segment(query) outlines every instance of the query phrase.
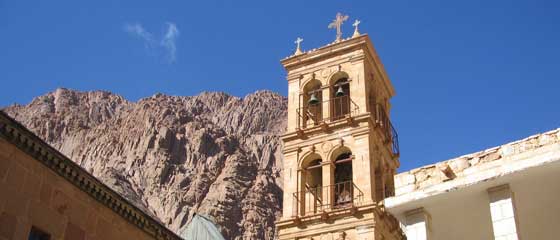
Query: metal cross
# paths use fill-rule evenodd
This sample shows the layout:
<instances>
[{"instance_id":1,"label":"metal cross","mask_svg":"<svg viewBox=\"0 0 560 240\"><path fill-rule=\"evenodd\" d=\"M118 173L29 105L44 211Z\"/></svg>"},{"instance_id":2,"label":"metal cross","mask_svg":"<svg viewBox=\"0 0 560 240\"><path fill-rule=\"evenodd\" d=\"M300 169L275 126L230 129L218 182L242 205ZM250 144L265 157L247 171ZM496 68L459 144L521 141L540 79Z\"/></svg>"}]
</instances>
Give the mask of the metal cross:
<instances>
[{"instance_id":1,"label":"metal cross","mask_svg":"<svg viewBox=\"0 0 560 240\"><path fill-rule=\"evenodd\" d=\"M348 15L344 15L340 13L337 13L335 18L332 23L331 22L328 26L329 29L334 28L336 28L337 32L336 38L335 42L339 42L341 40L342 34L341 27L344 21L348 20Z\"/></svg>"},{"instance_id":2,"label":"metal cross","mask_svg":"<svg viewBox=\"0 0 560 240\"><path fill-rule=\"evenodd\" d=\"M298 50L300 47L300 43L304 40L302 38L298 37L294 43L298 44L297 45Z\"/></svg>"},{"instance_id":3,"label":"metal cross","mask_svg":"<svg viewBox=\"0 0 560 240\"><path fill-rule=\"evenodd\" d=\"M358 31L358 26L361 22L359 20L355 20L355 22L351 25L355 27L354 32L352 37L356 37L360 36L359 29Z\"/></svg>"},{"instance_id":4,"label":"metal cross","mask_svg":"<svg viewBox=\"0 0 560 240\"><path fill-rule=\"evenodd\" d=\"M301 54L302 52L300 48L300 45L303 40L302 38L298 37L294 43L298 44L297 45L296 52L295 51L296 56L297 54Z\"/></svg>"}]
</instances>

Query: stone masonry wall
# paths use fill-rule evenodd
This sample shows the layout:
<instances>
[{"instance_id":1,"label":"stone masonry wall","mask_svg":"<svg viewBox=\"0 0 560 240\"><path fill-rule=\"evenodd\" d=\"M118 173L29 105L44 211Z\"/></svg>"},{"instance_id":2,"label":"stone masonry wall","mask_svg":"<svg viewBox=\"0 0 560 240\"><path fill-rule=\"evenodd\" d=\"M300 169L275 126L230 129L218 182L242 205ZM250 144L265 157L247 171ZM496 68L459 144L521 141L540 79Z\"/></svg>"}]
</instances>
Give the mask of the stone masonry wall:
<instances>
[{"instance_id":1,"label":"stone masonry wall","mask_svg":"<svg viewBox=\"0 0 560 240\"><path fill-rule=\"evenodd\" d=\"M78 240L86 239L91 240L126 239L153 239L149 235L128 222L117 214L101 204L42 164L3 139L0 139L0 240L26 240L32 227L39 229L49 234L53 240L59 239Z\"/></svg>"},{"instance_id":2,"label":"stone masonry wall","mask_svg":"<svg viewBox=\"0 0 560 240\"><path fill-rule=\"evenodd\" d=\"M507 173L507 168L500 167L506 165L511 165L510 161L516 161L513 156L519 157L524 154L532 154L534 150L554 144L560 143L560 129L556 129L551 131L531 136L524 139L481 151L434 164L428 165L395 175L395 182L396 196L403 195L415 191L419 191L441 183L453 180L466 178L475 173L490 169L493 169L495 176L499 176Z\"/></svg>"}]
</instances>

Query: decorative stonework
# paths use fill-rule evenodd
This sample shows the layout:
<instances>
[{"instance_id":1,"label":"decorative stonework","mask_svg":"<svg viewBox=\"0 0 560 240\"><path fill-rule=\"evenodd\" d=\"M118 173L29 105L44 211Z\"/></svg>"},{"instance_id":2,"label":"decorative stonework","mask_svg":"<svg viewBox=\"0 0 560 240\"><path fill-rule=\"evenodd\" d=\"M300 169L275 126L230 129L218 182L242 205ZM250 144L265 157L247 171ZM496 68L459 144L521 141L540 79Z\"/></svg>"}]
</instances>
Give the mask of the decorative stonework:
<instances>
[{"instance_id":1,"label":"decorative stonework","mask_svg":"<svg viewBox=\"0 0 560 240\"><path fill-rule=\"evenodd\" d=\"M324 142L321 147L322 151L325 153L329 152L332 148L333 144L329 141L325 142Z\"/></svg>"},{"instance_id":2,"label":"decorative stonework","mask_svg":"<svg viewBox=\"0 0 560 240\"><path fill-rule=\"evenodd\" d=\"M332 73L336 71L336 67L330 67L326 68L322 70L321 71L321 77L325 79L327 79Z\"/></svg>"}]
</instances>

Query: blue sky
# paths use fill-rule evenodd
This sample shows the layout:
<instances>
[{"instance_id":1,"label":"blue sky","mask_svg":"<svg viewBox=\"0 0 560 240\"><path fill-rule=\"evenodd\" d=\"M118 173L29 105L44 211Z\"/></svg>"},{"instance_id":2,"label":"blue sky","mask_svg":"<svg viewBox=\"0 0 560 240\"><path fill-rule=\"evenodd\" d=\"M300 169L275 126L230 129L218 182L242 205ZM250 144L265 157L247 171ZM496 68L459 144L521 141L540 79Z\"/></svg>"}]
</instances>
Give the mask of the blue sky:
<instances>
[{"instance_id":1,"label":"blue sky","mask_svg":"<svg viewBox=\"0 0 560 240\"><path fill-rule=\"evenodd\" d=\"M292 53L296 36L304 37L303 49L316 48L332 41L335 35L327 26L338 11L350 15L350 21L343 28L346 37L352 34L351 21L361 19L360 31L370 35L398 93L393 100L393 121L399 132L401 144L401 171L494 146L540 132L560 127L559 95L560 83L560 3L556 1L477 1L203 1L54 1L0 0L0 78L1 84L0 107L15 103L28 103L34 97L61 87L83 90L108 90L134 100L160 92L172 95L195 95L202 91L224 91L237 96L242 96L260 89L269 89L286 95L287 85L279 60Z\"/></svg>"}]
</instances>

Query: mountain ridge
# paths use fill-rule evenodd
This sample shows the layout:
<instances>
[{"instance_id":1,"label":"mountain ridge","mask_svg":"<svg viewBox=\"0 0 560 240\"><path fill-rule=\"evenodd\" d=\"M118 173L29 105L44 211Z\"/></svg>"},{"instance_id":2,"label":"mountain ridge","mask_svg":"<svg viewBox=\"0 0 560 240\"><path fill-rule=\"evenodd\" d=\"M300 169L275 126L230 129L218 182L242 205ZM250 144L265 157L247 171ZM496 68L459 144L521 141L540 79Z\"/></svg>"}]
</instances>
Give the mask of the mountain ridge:
<instances>
[{"instance_id":1,"label":"mountain ridge","mask_svg":"<svg viewBox=\"0 0 560 240\"><path fill-rule=\"evenodd\" d=\"M3 110L47 142L105 183L176 232L183 228L195 212L212 217L227 239L274 239L274 220L279 216L282 204L281 175L282 160L280 135L286 130L287 98L268 90L257 91L240 98L221 92L204 92L194 96L171 96L159 93L131 102L119 95L106 91L89 91L85 92L59 88L54 91L35 98L27 105L11 105Z\"/></svg>"}]
</instances>

